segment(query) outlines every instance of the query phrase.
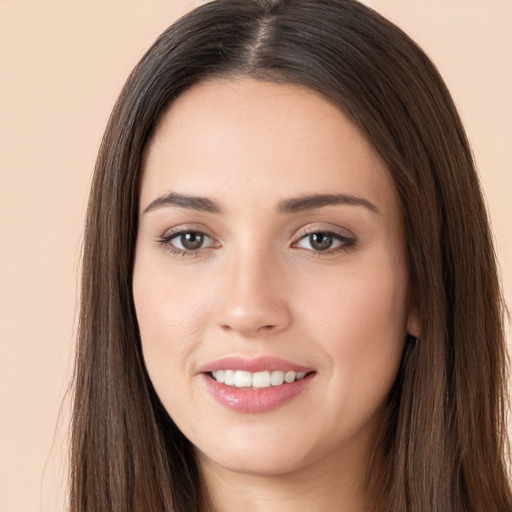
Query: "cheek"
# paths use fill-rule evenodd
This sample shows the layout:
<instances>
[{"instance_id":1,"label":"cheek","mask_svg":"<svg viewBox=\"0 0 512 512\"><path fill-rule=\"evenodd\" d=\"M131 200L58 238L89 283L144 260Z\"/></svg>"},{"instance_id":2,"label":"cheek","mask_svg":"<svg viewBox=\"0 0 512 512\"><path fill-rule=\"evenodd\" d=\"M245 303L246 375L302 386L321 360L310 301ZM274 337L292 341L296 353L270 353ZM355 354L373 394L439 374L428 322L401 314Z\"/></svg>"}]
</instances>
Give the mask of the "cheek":
<instances>
[{"instance_id":1,"label":"cheek","mask_svg":"<svg viewBox=\"0 0 512 512\"><path fill-rule=\"evenodd\" d=\"M317 342L317 348L325 362L323 369L327 391L324 396L326 411L331 411L324 420L327 432L341 432L344 439L374 430L380 423L390 389L396 377L400 362L406 335L406 280L392 273L376 274L366 272L356 274L363 277L347 276L337 284L325 284L321 299L310 300L308 304L309 311L307 329Z\"/></svg>"},{"instance_id":2,"label":"cheek","mask_svg":"<svg viewBox=\"0 0 512 512\"><path fill-rule=\"evenodd\" d=\"M391 332L395 333L404 331L406 316L406 279L397 272L389 271L381 273L366 270L338 276L330 276L322 281L317 280L314 287L305 285L310 289L309 293L299 293L304 298L303 309L308 312L302 317L309 320L311 327L330 338L337 337L342 340L358 333L362 336L367 335L385 336ZM315 288L317 292L311 293Z\"/></svg>"},{"instance_id":3,"label":"cheek","mask_svg":"<svg viewBox=\"0 0 512 512\"><path fill-rule=\"evenodd\" d=\"M207 309L204 300L206 295L195 280L174 280L169 277L169 270L153 262L147 265L142 254L136 261L133 282L134 301L139 328L145 365L155 389L168 410L180 395L180 390L188 384L183 375L188 375L192 360L190 356L200 342L203 320L207 315Z\"/></svg>"},{"instance_id":4,"label":"cheek","mask_svg":"<svg viewBox=\"0 0 512 512\"><path fill-rule=\"evenodd\" d=\"M304 328L308 330L309 336L317 340L319 348L324 351L330 360L332 374L337 385L359 392L372 390L378 394L380 389L386 393L395 378L402 352L406 336L407 304L407 277L393 266L386 271L373 271L369 268L321 284L322 293L310 298L304 305L304 310L310 313L301 315L307 319Z\"/></svg>"},{"instance_id":5,"label":"cheek","mask_svg":"<svg viewBox=\"0 0 512 512\"><path fill-rule=\"evenodd\" d=\"M209 296L202 284L193 279L172 279L168 268L151 262L145 263L143 254L137 261L134 269L133 290L136 312L143 343L153 344L163 349L169 346L171 339L174 350L187 338L199 330L201 323L199 319L206 314L205 299Z\"/></svg>"},{"instance_id":6,"label":"cheek","mask_svg":"<svg viewBox=\"0 0 512 512\"><path fill-rule=\"evenodd\" d=\"M141 339L144 362L152 384L162 403L177 425L200 423L201 419L194 404L195 400L191 393L191 355L200 342L200 318L205 316L205 307L193 286L180 285L167 277L163 270L159 271L155 266L135 266L133 285L134 300Z\"/></svg>"}]
</instances>

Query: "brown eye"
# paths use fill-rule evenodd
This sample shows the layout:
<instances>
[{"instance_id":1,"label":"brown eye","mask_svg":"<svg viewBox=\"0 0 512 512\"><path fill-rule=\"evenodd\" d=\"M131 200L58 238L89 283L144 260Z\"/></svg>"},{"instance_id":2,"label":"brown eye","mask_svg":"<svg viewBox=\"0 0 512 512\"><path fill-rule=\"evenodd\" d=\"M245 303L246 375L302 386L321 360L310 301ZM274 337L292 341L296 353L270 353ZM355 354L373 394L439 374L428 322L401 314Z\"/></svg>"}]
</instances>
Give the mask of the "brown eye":
<instances>
[{"instance_id":1,"label":"brown eye","mask_svg":"<svg viewBox=\"0 0 512 512\"><path fill-rule=\"evenodd\" d=\"M199 250L213 245L213 240L202 232L196 231L183 231L161 240L166 244L179 251L188 252L198 251Z\"/></svg>"},{"instance_id":2,"label":"brown eye","mask_svg":"<svg viewBox=\"0 0 512 512\"><path fill-rule=\"evenodd\" d=\"M319 231L305 235L292 245L297 248L306 249L316 253L324 252L333 253L339 250L349 249L351 247L355 244L355 240L344 236L338 233L326 231L325 232Z\"/></svg>"},{"instance_id":3,"label":"brown eye","mask_svg":"<svg viewBox=\"0 0 512 512\"><path fill-rule=\"evenodd\" d=\"M203 245L204 237L203 233L195 232L188 233L184 233L179 236L179 240L181 245L184 249L193 251L199 249Z\"/></svg>"},{"instance_id":4,"label":"brown eye","mask_svg":"<svg viewBox=\"0 0 512 512\"><path fill-rule=\"evenodd\" d=\"M320 251L324 251L330 248L333 244L334 238L332 234L326 233L314 233L309 236L309 242L311 247L315 250Z\"/></svg>"}]
</instances>

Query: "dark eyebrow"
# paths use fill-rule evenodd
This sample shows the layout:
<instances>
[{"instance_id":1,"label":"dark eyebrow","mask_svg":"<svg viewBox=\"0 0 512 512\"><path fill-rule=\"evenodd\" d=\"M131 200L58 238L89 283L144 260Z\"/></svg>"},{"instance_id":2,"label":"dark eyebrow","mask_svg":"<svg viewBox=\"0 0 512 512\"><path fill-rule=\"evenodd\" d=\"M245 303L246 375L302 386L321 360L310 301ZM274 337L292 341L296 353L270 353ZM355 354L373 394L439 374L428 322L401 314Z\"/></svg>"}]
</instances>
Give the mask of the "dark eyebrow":
<instances>
[{"instance_id":1,"label":"dark eyebrow","mask_svg":"<svg viewBox=\"0 0 512 512\"><path fill-rule=\"evenodd\" d=\"M362 206L374 213L380 215L379 209L372 203L365 199L349 195L341 194L319 194L317 195L313 195L303 196L282 201L278 204L278 211L282 213L290 213L321 208L326 206L339 205Z\"/></svg>"},{"instance_id":2,"label":"dark eyebrow","mask_svg":"<svg viewBox=\"0 0 512 512\"><path fill-rule=\"evenodd\" d=\"M362 206L377 214L380 214L379 209L372 203L364 199L344 194L316 194L283 200L278 205L277 210L281 213L292 213L320 208L327 206L339 205ZM144 213L167 206L174 206L212 213L219 214L223 211L213 200L203 197L192 196L171 192L155 199L145 208Z\"/></svg>"},{"instance_id":3,"label":"dark eyebrow","mask_svg":"<svg viewBox=\"0 0 512 512\"><path fill-rule=\"evenodd\" d=\"M222 212L221 208L213 201L207 198L192 196L171 192L155 199L145 208L144 213L166 206L178 206L183 208L192 209L205 212L218 214Z\"/></svg>"}]
</instances>

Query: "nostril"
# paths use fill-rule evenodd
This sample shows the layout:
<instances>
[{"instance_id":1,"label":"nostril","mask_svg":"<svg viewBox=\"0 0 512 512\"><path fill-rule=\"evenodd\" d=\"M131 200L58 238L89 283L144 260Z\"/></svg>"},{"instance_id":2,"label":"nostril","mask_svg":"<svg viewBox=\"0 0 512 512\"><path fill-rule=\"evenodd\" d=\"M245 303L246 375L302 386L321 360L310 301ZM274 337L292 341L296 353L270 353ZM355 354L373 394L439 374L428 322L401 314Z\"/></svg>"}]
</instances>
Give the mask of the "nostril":
<instances>
[{"instance_id":1,"label":"nostril","mask_svg":"<svg viewBox=\"0 0 512 512\"><path fill-rule=\"evenodd\" d=\"M277 326L270 324L258 326L253 326L236 324L226 324L222 325L222 329L228 332L232 331L240 333L246 336L255 336L265 334L277 328Z\"/></svg>"}]
</instances>

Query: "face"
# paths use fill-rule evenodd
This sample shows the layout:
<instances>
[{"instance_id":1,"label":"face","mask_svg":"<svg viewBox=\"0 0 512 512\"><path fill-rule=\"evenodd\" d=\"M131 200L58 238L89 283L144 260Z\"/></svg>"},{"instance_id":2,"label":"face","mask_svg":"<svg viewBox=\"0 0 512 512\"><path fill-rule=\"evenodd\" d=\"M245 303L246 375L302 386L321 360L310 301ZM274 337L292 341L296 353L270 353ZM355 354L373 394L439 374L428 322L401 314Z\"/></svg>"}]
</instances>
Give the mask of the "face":
<instances>
[{"instance_id":1,"label":"face","mask_svg":"<svg viewBox=\"0 0 512 512\"><path fill-rule=\"evenodd\" d=\"M342 112L318 94L302 87L241 80L204 82L184 92L164 115L146 152L141 184L140 217L133 282L133 291L145 362L153 385L171 417L196 448L200 462L238 472L275 475L331 462L355 463L368 453L385 410L387 396L396 375L411 315L408 299L408 277L403 230L396 195L386 168L368 142Z\"/></svg>"}]
</instances>

